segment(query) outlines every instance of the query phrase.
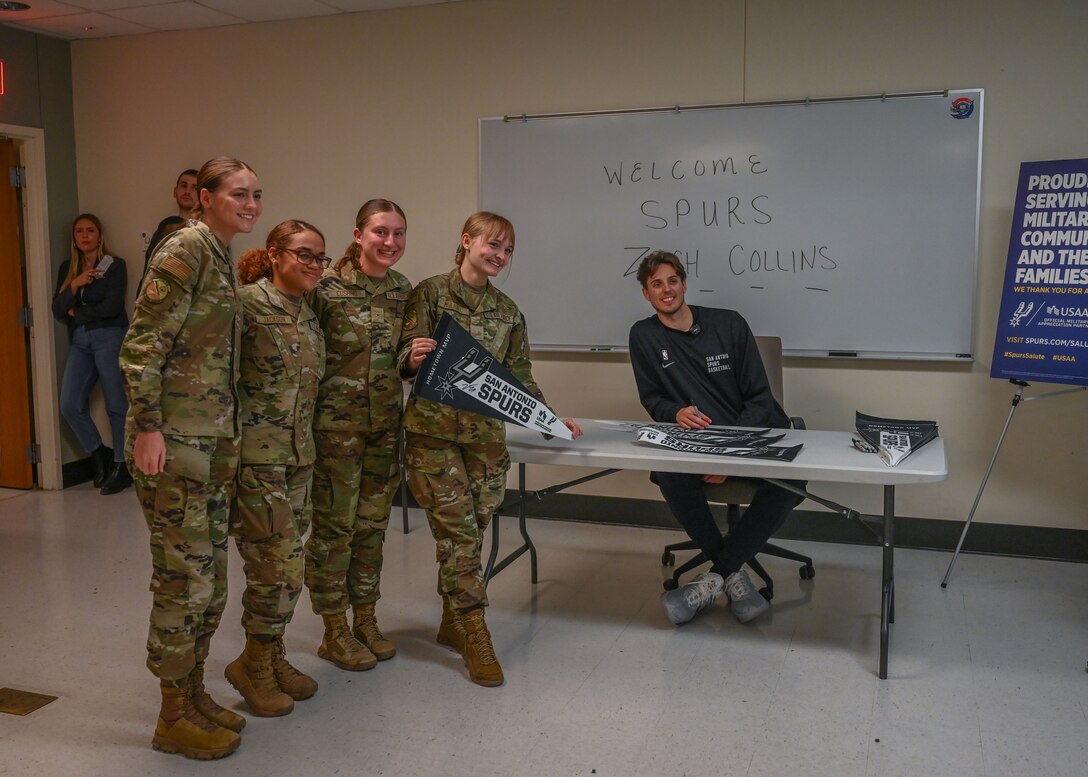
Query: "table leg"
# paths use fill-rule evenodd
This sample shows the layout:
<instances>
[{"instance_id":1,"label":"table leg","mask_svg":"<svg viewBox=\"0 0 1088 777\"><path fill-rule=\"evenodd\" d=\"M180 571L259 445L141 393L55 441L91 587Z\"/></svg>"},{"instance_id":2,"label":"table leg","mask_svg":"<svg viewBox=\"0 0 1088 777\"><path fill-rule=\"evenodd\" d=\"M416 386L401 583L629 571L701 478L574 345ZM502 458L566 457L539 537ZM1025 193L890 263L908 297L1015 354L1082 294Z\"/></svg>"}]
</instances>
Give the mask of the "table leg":
<instances>
[{"instance_id":1,"label":"table leg","mask_svg":"<svg viewBox=\"0 0 1088 777\"><path fill-rule=\"evenodd\" d=\"M894 495L894 486L884 485L884 504L882 550L882 589L879 668L878 674L881 680L887 678L890 626L894 619Z\"/></svg>"},{"instance_id":2,"label":"table leg","mask_svg":"<svg viewBox=\"0 0 1088 777\"><path fill-rule=\"evenodd\" d=\"M531 581L533 585L538 584L537 551L533 542L527 531L526 520L527 516L526 505L527 495L525 485L525 464L519 463L519 529L525 545L528 549L530 554L531 574Z\"/></svg>"},{"instance_id":3,"label":"table leg","mask_svg":"<svg viewBox=\"0 0 1088 777\"><path fill-rule=\"evenodd\" d=\"M538 584L537 553L536 548L527 530L527 502L530 495L538 500L571 487L616 473L618 469L602 470L586 476L552 486L548 488L531 492L526 489L526 465L519 462L518 507L519 530L523 541L522 545L496 563L499 542L498 511L492 520L493 529L492 533L493 541L489 559L484 572L485 584L528 550L530 554L531 566L531 580L533 584ZM505 509L511 509L513 505L504 504Z\"/></svg>"},{"instance_id":4,"label":"table leg","mask_svg":"<svg viewBox=\"0 0 1088 777\"><path fill-rule=\"evenodd\" d=\"M523 540L522 545L496 563L500 540L499 523L501 510L496 512L492 519L492 545L487 563L483 574L485 584L528 550L530 554L531 564L531 577L533 585L537 583L537 560L536 549L528 533L526 522L527 515L526 504L528 493L525 486L525 464L519 464L519 491L518 508L519 530Z\"/></svg>"},{"instance_id":5,"label":"table leg","mask_svg":"<svg viewBox=\"0 0 1088 777\"><path fill-rule=\"evenodd\" d=\"M484 582L485 586L489 581L493 574L497 573L494 569L500 543L500 531L499 527L500 517L497 512L492 518L491 522L492 530L492 543L488 560L483 573Z\"/></svg>"},{"instance_id":6,"label":"table leg","mask_svg":"<svg viewBox=\"0 0 1088 777\"><path fill-rule=\"evenodd\" d=\"M408 510L408 489L405 463L406 443L406 438L403 429L398 438L400 469L400 496L402 508L402 531L404 535L410 532Z\"/></svg>"}]
</instances>

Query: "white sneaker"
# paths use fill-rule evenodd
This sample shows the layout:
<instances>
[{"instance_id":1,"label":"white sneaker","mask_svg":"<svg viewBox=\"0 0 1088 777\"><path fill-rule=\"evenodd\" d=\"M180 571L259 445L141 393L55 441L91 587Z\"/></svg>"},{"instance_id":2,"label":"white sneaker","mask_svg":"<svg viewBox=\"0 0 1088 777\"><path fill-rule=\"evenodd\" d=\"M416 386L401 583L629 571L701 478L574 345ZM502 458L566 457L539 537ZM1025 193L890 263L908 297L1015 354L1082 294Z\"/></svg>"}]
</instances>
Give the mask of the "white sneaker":
<instances>
[{"instance_id":1,"label":"white sneaker","mask_svg":"<svg viewBox=\"0 0 1088 777\"><path fill-rule=\"evenodd\" d=\"M743 569L725 578L725 590L731 604L732 611L737 619L742 623L746 623L766 612L771 605L755 588L748 575Z\"/></svg>"},{"instance_id":2,"label":"white sneaker","mask_svg":"<svg viewBox=\"0 0 1088 777\"><path fill-rule=\"evenodd\" d=\"M691 620L699 611L714 601L723 589L725 582L721 576L713 572L708 572L699 575L690 582L679 588L662 594L661 600L670 621L676 626Z\"/></svg>"}]
</instances>

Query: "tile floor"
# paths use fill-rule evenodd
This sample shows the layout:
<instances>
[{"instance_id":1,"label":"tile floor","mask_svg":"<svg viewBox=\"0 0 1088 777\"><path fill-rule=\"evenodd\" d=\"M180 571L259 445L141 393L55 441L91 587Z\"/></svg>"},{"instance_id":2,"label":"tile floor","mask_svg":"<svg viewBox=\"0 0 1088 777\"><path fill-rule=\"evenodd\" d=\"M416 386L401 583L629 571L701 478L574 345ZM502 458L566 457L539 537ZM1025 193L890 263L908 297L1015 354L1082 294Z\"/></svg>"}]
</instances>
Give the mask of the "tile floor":
<instances>
[{"instance_id":1,"label":"tile floor","mask_svg":"<svg viewBox=\"0 0 1088 777\"><path fill-rule=\"evenodd\" d=\"M22 492L0 502L0 685L56 695L58 700L26 717L0 714L0 775L253 775L544 776L673 775L865 777L910 775L1086 777L1088 763L1088 565L963 556L947 591L939 587L949 554L903 550L897 553L897 608L888 681L877 680L879 550L809 542L818 572L815 581L801 582L792 563L769 560L778 582L771 614L745 627L735 622L723 600L682 628L671 627L660 608L661 546L680 535L659 530L536 521L531 526L540 550L541 579L534 591L525 558L493 580L488 618L508 682L499 690L470 685L459 658L432 642L441 607L434 591L434 549L422 515L412 511L412 533L402 535L397 512L387 543L380 621L399 647L399 656L366 673L346 673L315 657L322 627L304 597L286 639L293 661L321 683L319 694L282 719L250 718L238 753L208 765L154 752L149 744L157 709L156 682L143 666L149 593L146 531L133 493L103 497L87 485L60 492ZM240 564L232 551L231 602L209 659L210 688L219 700L245 712L221 670L240 651Z\"/></svg>"}]
</instances>

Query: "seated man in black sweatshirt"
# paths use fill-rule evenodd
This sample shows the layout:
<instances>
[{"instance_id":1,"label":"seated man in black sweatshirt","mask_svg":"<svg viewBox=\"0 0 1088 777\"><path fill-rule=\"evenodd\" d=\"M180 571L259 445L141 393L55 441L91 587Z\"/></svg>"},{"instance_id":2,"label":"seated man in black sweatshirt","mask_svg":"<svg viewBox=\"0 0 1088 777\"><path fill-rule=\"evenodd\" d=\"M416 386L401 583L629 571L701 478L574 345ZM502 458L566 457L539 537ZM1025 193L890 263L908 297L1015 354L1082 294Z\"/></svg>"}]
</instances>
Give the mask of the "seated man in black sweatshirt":
<instances>
[{"instance_id":1,"label":"seated man in black sweatshirt","mask_svg":"<svg viewBox=\"0 0 1088 777\"><path fill-rule=\"evenodd\" d=\"M644 257L637 272L644 296L655 310L655 315L634 323L629 336L630 356L641 403L656 422L676 423L686 429L703 429L711 424L731 426L787 428L790 421L772 395L755 340L745 320L736 311L687 305L686 269L676 255L659 250ZM679 523L712 563L711 570L678 589L664 593L661 599L673 624L685 623L725 589L735 616L744 624L766 611L770 604L761 596L742 567L762 548L803 498L765 482L726 539L721 536L704 493L704 484L723 483L726 476L652 472L651 479L658 484L666 501Z\"/></svg>"}]
</instances>

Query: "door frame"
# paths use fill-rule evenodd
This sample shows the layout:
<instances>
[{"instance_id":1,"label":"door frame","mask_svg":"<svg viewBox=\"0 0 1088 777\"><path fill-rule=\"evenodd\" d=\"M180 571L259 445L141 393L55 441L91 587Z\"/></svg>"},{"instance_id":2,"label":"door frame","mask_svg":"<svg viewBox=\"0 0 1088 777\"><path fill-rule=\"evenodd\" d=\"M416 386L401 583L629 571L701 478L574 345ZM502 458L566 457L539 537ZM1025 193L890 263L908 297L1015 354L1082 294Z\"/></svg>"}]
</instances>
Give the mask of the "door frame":
<instances>
[{"instance_id":1,"label":"door frame","mask_svg":"<svg viewBox=\"0 0 1088 777\"><path fill-rule=\"evenodd\" d=\"M33 312L33 321L30 332L31 391L33 396L34 412L33 425L35 442L40 446L41 461L37 466L38 488L45 490L60 490L63 486L55 336L51 313L52 287L52 273L49 234L44 129L0 124L0 133L16 141L20 164L25 170L26 178L22 195L23 205L24 247L27 264L27 301Z\"/></svg>"}]
</instances>

